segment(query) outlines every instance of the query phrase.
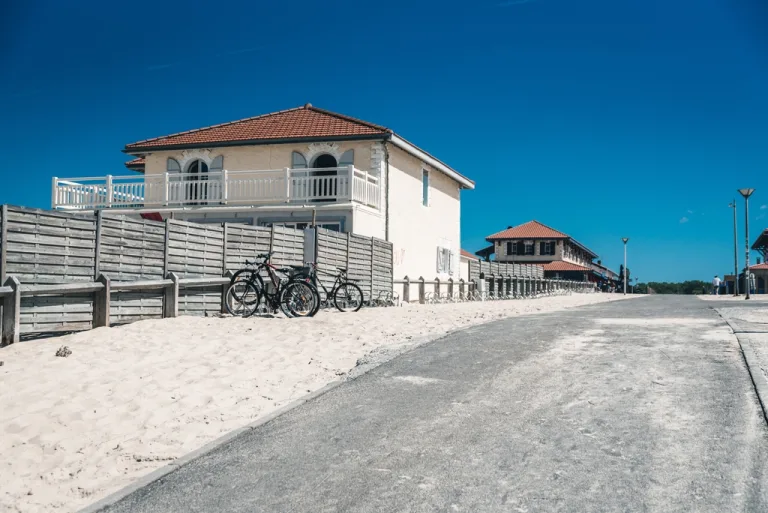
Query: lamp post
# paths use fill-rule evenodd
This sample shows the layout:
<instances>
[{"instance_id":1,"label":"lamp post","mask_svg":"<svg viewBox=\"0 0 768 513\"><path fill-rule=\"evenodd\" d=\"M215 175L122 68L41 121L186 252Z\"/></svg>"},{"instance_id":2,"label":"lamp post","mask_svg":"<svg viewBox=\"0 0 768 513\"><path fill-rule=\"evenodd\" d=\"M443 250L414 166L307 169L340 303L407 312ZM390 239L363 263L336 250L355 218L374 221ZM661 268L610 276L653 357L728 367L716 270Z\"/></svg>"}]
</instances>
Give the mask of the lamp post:
<instances>
[{"instance_id":1,"label":"lamp post","mask_svg":"<svg viewBox=\"0 0 768 513\"><path fill-rule=\"evenodd\" d=\"M627 283L627 243L629 238L624 237L622 240L624 244L624 261L623 284L623 294L626 295Z\"/></svg>"},{"instance_id":2,"label":"lamp post","mask_svg":"<svg viewBox=\"0 0 768 513\"><path fill-rule=\"evenodd\" d=\"M745 239L746 243L745 248L745 253L746 257L745 264L745 282L746 294L745 299L750 300L750 278L749 255L750 250L749 245L748 210L748 200L755 190L751 188L738 189L738 192L745 198Z\"/></svg>"},{"instance_id":3,"label":"lamp post","mask_svg":"<svg viewBox=\"0 0 768 513\"><path fill-rule=\"evenodd\" d=\"M734 248L734 296L739 296L738 271L737 243L737 215L736 211L737 209L736 200L734 199L729 205L733 210Z\"/></svg>"}]
</instances>

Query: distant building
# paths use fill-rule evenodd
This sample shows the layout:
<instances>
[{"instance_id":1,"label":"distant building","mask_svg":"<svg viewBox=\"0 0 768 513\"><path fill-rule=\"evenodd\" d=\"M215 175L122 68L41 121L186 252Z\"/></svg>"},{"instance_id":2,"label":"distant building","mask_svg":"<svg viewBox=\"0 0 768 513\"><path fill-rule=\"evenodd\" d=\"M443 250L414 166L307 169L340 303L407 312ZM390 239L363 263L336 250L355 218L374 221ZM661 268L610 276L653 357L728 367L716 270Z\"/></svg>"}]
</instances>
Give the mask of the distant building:
<instances>
[{"instance_id":1,"label":"distant building","mask_svg":"<svg viewBox=\"0 0 768 513\"><path fill-rule=\"evenodd\" d=\"M507 263L530 264L540 264L544 268L545 277L581 281L591 281L597 283L617 275L600 264L594 264L593 261L598 255L572 237L537 221L533 220L517 226L511 226L486 238L492 245L475 253L480 256L489 259L491 254L495 255L494 261Z\"/></svg>"}]
</instances>

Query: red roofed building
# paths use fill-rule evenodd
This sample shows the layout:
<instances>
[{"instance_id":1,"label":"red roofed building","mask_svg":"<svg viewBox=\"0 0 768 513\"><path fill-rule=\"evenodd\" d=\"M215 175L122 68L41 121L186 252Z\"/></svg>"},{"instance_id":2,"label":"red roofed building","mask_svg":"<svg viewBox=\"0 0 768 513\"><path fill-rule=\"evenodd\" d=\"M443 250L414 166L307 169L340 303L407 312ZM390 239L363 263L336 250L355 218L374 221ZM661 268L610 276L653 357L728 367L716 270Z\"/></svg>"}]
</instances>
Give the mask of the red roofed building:
<instances>
[{"instance_id":1,"label":"red roofed building","mask_svg":"<svg viewBox=\"0 0 768 513\"><path fill-rule=\"evenodd\" d=\"M313 223L323 228L385 239L394 245L394 277L422 276L459 279L460 255L460 191L474 188L474 182L432 155L383 126L308 105L134 142L126 145L122 151L134 157L124 166L140 173L133 176L107 176L82 179L54 178L53 209L83 212L100 210L107 214L149 214L202 223L234 222L257 225L283 225L301 229Z\"/></svg>"},{"instance_id":2,"label":"red roofed building","mask_svg":"<svg viewBox=\"0 0 768 513\"><path fill-rule=\"evenodd\" d=\"M593 272L593 260L598 255L570 236L535 220L511 227L488 236L486 240L492 244L485 253L493 253L496 261L507 263L530 264L540 264L544 267L545 277L558 278L583 281L598 281Z\"/></svg>"}]
</instances>

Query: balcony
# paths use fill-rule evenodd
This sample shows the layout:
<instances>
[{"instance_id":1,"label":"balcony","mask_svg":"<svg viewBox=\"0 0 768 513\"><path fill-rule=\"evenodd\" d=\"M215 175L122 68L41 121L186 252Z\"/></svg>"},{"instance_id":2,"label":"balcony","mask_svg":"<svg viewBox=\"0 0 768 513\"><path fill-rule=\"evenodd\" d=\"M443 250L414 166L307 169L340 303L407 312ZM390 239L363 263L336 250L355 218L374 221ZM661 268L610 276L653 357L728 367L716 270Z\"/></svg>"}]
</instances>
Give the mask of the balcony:
<instances>
[{"instance_id":1,"label":"balcony","mask_svg":"<svg viewBox=\"0 0 768 513\"><path fill-rule=\"evenodd\" d=\"M380 210L381 197L378 177L350 166L340 168L239 171L225 171L200 174L192 173L168 173L143 176L112 176L77 178L53 178L52 193L52 208L59 210L136 209L226 205L235 206L356 202Z\"/></svg>"}]
</instances>

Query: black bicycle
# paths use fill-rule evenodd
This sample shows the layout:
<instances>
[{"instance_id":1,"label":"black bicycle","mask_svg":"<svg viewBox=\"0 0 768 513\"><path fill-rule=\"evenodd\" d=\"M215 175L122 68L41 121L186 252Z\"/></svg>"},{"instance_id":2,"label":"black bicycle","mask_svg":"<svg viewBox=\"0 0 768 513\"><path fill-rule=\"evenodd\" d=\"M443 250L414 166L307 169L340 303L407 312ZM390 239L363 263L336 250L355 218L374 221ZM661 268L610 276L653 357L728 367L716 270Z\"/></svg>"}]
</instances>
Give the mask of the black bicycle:
<instances>
[{"instance_id":1,"label":"black bicycle","mask_svg":"<svg viewBox=\"0 0 768 513\"><path fill-rule=\"evenodd\" d=\"M230 314L247 318L257 312L263 298L265 307L275 313L280 310L288 317L303 317L312 316L319 310L320 296L315 286L309 280L294 279L295 270L291 267L279 268L269 263L273 252L256 256L257 261L250 262L246 259L246 267L236 272L232 277L225 298L225 307ZM262 273L266 274L268 281L263 278ZM278 274L284 275L282 279Z\"/></svg>"},{"instance_id":2,"label":"black bicycle","mask_svg":"<svg viewBox=\"0 0 768 513\"><path fill-rule=\"evenodd\" d=\"M359 286L352 282L356 281L347 277L347 269L343 268L337 268L338 272L334 274L323 270L319 269L316 263L309 262L306 266L300 267L294 267L295 273L292 280L304 280L313 284L318 292L322 289L320 297L320 303L329 307L332 300L334 305L339 310L343 312L355 312L361 309L364 302L364 296L362 291ZM334 281L330 291L322 281L318 280L318 273L324 275L334 277Z\"/></svg>"}]
</instances>

